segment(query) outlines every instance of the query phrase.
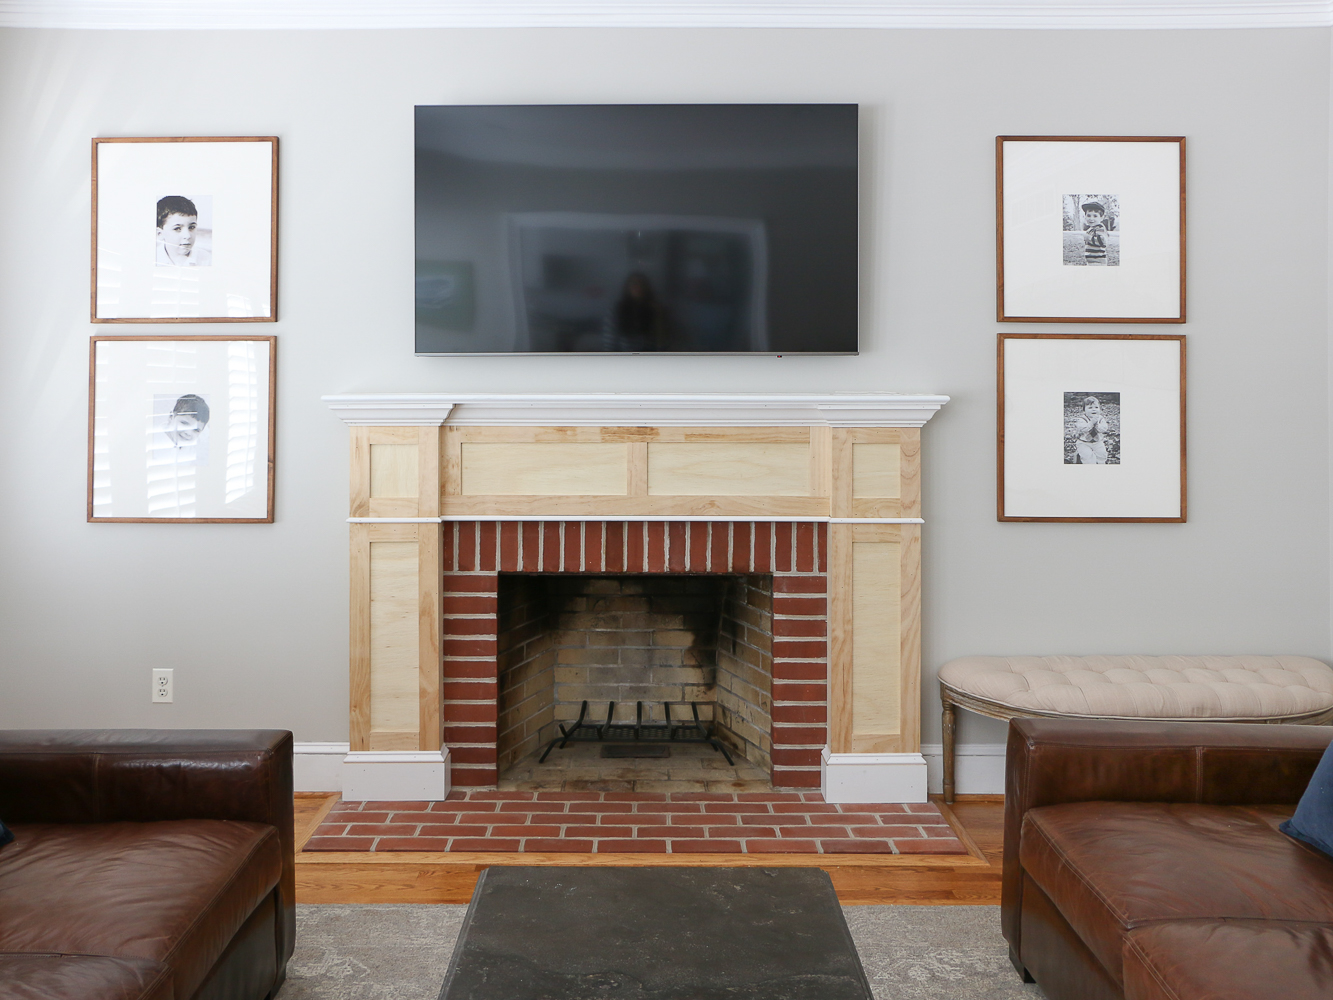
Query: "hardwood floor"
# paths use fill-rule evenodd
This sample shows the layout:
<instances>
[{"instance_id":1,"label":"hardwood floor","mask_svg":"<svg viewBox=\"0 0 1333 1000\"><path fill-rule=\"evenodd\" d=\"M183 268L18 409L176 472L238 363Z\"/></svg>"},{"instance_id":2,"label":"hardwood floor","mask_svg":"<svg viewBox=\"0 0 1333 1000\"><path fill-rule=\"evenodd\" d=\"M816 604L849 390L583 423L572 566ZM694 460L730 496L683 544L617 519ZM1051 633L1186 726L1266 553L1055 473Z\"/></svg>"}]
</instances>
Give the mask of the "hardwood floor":
<instances>
[{"instance_id":1,"label":"hardwood floor","mask_svg":"<svg viewBox=\"0 0 1333 1000\"><path fill-rule=\"evenodd\" d=\"M971 853L967 856L889 855L695 855L377 852L355 853L315 852L297 854L297 901L309 903L468 903L480 872L492 865L574 865L813 866L828 871L841 901L847 904L999 904L1003 805L1002 796L960 796L952 807L937 803ZM296 844L302 847L336 801L338 796L303 792L296 796Z\"/></svg>"}]
</instances>

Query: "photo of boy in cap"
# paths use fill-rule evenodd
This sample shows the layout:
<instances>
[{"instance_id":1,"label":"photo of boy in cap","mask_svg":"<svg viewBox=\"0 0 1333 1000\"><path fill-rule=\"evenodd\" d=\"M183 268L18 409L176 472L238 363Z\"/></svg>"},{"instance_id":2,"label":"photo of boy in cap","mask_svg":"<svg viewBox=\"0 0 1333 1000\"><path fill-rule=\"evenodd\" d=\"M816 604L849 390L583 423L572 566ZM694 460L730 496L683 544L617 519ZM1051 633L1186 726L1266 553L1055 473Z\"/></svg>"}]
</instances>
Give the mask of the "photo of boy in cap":
<instances>
[{"instance_id":1,"label":"photo of boy in cap","mask_svg":"<svg viewBox=\"0 0 1333 1000\"><path fill-rule=\"evenodd\" d=\"M1118 266L1120 262L1119 201L1115 195L1068 194L1063 196L1063 263L1068 266Z\"/></svg>"}]
</instances>

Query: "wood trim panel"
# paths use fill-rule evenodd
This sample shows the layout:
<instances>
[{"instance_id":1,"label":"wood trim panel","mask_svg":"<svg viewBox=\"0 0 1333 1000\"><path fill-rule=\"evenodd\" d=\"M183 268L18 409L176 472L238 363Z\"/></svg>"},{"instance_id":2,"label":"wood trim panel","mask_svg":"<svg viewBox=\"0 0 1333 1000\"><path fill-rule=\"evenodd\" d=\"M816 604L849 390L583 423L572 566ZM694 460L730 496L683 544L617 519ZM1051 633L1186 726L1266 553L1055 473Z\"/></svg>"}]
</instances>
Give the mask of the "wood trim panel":
<instances>
[{"instance_id":1,"label":"wood trim panel","mask_svg":"<svg viewBox=\"0 0 1333 1000\"><path fill-rule=\"evenodd\" d=\"M920 430L916 428L908 428L899 430L900 456L899 472L900 476L900 489L899 496L901 516L908 517L921 517L921 499Z\"/></svg>"},{"instance_id":2,"label":"wood trim panel","mask_svg":"<svg viewBox=\"0 0 1333 1000\"><path fill-rule=\"evenodd\" d=\"M441 701L443 664L441 651L442 641L442 525L424 524L418 528L418 672L419 690L418 749L424 751L440 750L442 743Z\"/></svg>"},{"instance_id":3,"label":"wood trim panel","mask_svg":"<svg viewBox=\"0 0 1333 1000\"><path fill-rule=\"evenodd\" d=\"M354 524L350 526L349 689L349 742L351 751L370 750L370 542L372 531L378 526ZM353 428L354 433L362 428Z\"/></svg>"},{"instance_id":4,"label":"wood trim panel","mask_svg":"<svg viewBox=\"0 0 1333 1000\"><path fill-rule=\"evenodd\" d=\"M441 497L457 496L461 495L462 483L462 464L461 449L465 431L461 429L445 427L441 436Z\"/></svg>"},{"instance_id":5,"label":"wood trim panel","mask_svg":"<svg viewBox=\"0 0 1333 1000\"><path fill-rule=\"evenodd\" d=\"M368 514L363 516L376 517L410 517L427 516L419 514L419 507L416 497L371 497L368 502Z\"/></svg>"},{"instance_id":6,"label":"wood trim panel","mask_svg":"<svg viewBox=\"0 0 1333 1000\"><path fill-rule=\"evenodd\" d=\"M820 518L829 516L829 500L817 497L777 497L717 496L710 497L558 496L553 497L489 496L480 495L466 497L444 496L440 516L462 520L481 515L498 516L532 520L581 519L614 519L619 516L671 517L676 516L711 516L753 518L757 520L774 517L803 518Z\"/></svg>"},{"instance_id":7,"label":"wood trim panel","mask_svg":"<svg viewBox=\"0 0 1333 1000\"><path fill-rule=\"evenodd\" d=\"M627 455L623 443L591 442L485 442L463 441L461 454L462 492L465 496L490 495L514 497L587 496L623 496L627 485Z\"/></svg>"},{"instance_id":8,"label":"wood trim panel","mask_svg":"<svg viewBox=\"0 0 1333 1000\"><path fill-rule=\"evenodd\" d=\"M853 464L854 456L852 445L856 442L855 428L831 428L831 488L830 492L831 516L838 517L852 517Z\"/></svg>"},{"instance_id":9,"label":"wood trim panel","mask_svg":"<svg viewBox=\"0 0 1333 1000\"><path fill-rule=\"evenodd\" d=\"M354 426L350 429L350 483L349 516L356 517L383 516L370 514L369 500L370 496L370 427Z\"/></svg>"},{"instance_id":10,"label":"wood trim panel","mask_svg":"<svg viewBox=\"0 0 1333 1000\"><path fill-rule=\"evenodd\" d=\"M631 442L627 444L627 495L633 497L647 497L649 492L648 481L649 457L648 448L648 442Z\"/></svg>"},{"instance_id":11,"label":"wood trim panel","mask_svg":"<svg viewBox=\"0 0 1333 1000\"><path fill-rule=\"evenodd\" d=\"M430 517L439 516L440 503L442 464L442 437L440 427L419 427L413 429L417 431L417 459L418 481L417 486L418 516Z\"/></svg>"},{"instance_id":12,"label":"wood trim panel","mask_svg":"<svg viewBox=\"0 0 1333 1000\"><path fill-rule=\"evenodd\" d=\"M609 426L505 426L483 427L446 427L463 442L474 443L618 443L641 442L686 443L806 443L811 439L812 427L699 427L681 426L659 427Z\"/></svg>"},{"instance_id":13,"label":"wood trim panel","mask_svg":"<svg viewBox=\"0 0 1333 1000\"><path fill-rule=\"evenodd\" d=\"M830 498L832 494L832 428L825 426L817 426L810 429L810 472L809 477L811 496Z\"/></svg>"},{"instance_id":14,"label":"wood trim panel","mask_svg":"<svg viewBox=\"0 0 1333 1000\"><path fill-rule=\"evenodd\" d=\"M916 516L905 512L901 501L896 499L883 499L853 498L851 502L851 516L858 518L890 518Z\"/></svg>"},{"instance_id":15,"label":"wood trim panel","mask_svg":"<svg viewBox=\"0 0 1333 1000\"><path fill-rule=\"evenodd\" d=\"M367 426L366 430L371 444L380 445L416 445L418 441L418 428L413 426Z\"/></svg>"},{"instance_id":16,"label":"wood trim panel","mask_svg":"<svg viewBox=\"0 0 1333 1000\"><path fill-rule=\"evenodd\" d=\"M648 444L648 489L652 496L810 496L809 442L729 442L655 442Z\"/></svg>"},{"instance_id":17,"label":"wood trim panel","mask_svg":"<svg viewBox=\"0 0 1333 1000\"><path fill-rule=\"evenodd\" d=\"M828 696L829 749L835 753L850 752L853 720L852 645L852 553L853 525L830 524L828 530L829 549L827 610L829 639Z\"/></svg>"}]
</instances>

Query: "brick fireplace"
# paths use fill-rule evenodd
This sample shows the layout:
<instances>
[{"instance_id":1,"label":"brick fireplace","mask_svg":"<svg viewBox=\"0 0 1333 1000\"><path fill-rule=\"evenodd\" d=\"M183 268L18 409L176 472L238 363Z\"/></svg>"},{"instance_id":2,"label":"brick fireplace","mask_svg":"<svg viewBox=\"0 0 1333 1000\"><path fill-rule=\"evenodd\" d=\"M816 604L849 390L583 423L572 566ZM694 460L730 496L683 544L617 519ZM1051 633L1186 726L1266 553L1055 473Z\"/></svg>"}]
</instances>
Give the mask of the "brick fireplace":
<instances>
[{"instance_id":1,"label":"brick fireplace","mask_svg":"<svg viewBox=\"0 0 1333 1000\"><path fill-rule=\"evenodd\" d=\"M658 683L648 674L640 684L681 701L706 701L705 718L717 718L724 740L770 773L775 787L820 787L820 752L828 741L827 525L804 522L522 521L491 522L457 521L443 525L444 741L453 762L452 779L456 786L494 786L502 768L557 734L554 723L576 717L579 698L558 698L560 653L547 643L528 653L524 648L540 634L534 627L533 592L544 579L568 600L595 581L606 591L614 579L619 608L632 609L639 594L623 594L624 589L654 589L656 605L689 604L690 589L679 580L732 582L716 626L718 662L703 665L698 678ZM678 667L687 629L661 629L656 636L623 635L641 629L592 629L618 633L626 651L659 651L659 656L628 656ZM500 595L509 579L524 590L510 610L518 636L501 649ZM585 644L583 656L565 655L564 665L610 664L605 651ZM607 688L596 691L587 684L571 684L604 712ZM764 611L771 622L766 636L760 621L747 620L746 609ZM615 685L635 685L618 671ZM768 673L768 692L755 674ZM770 605L749 591L769 595ZM522 683L533 689L520 698Z\"/></svg>"},{"instance_id":2,"label":"brick fireplace","mask_svg":"<svg viewBox=\"0 0 1333 1000\"><path fill-rule=\"evenodd\" d=\"M349 745L342 772L346 799L440 800L450 788L491 789L516 760L526 759L587 701L604 719L605 701L646 703L659 721L660 701L696 702L724 740L778 788L817 788L832 802L924 802L926 765L920 753L920 430L948 397L877 394L599 394L389 394L325 397L351 430Z\"/></svg>"}]
</instances>

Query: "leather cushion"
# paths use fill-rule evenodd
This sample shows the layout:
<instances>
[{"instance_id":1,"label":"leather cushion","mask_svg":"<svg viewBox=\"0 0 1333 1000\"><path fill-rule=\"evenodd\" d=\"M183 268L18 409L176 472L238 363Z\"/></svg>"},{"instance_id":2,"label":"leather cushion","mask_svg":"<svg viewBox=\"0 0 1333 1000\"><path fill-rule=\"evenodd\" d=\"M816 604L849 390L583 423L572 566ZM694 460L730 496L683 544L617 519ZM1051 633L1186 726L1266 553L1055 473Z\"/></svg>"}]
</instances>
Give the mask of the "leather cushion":
<instances>
[{"instance_id":1,"label":"leather cushion","mask_svg":"<svg viewBox=\"0 0 1333 1000\"><path fill-rule=\"evenodd\" d=\"M1203 920L1151 924L1129 932L1124 951L1125 1000L1250 1000L1257 997L1274 997L1283 1000L1326 1000L1333 995L1333 926L1279 921L1225 921Z\"/></svg>"},{"instance_id":2,"label":"leather cushion","mask_svg":"<svg viewBox=\"0 0 1333 1000\"><path fill-rule=\"evenodd\" d=\"M1319 660L1297 656L1178 656L1105 655L1085 656L964 657L950 662L939 669L939 680L947 686L1014 710L1100 718L1196 720L1235 720L1297 718L1333 708L1333 670Z\"/></svg>"},{"instance_id":3,"label":"leather cushion","mask_svg":"<svg viewBox=\"0 0 1333 1000\"><path fill-rule=\"evenodd\" d=\"M1317 852L1278 833L1275 826L1290 812L1290 807L1238 807L1172 803L1078 802L1031 809L1024 818L1019 849L1020 863L1118 983L1122 981L1122 943L1127 930L1151 921L1202 918L1277 919L1333 923L1333 864Z\"/></svg>"},{"instance_id":4,"label":"leather cushion","mask_svg":"<svg viewBox=\"0 0 1333 1000\"><path fill-rule=\"evenodd\" d=\"M49 954L0 954L0 1000L138 1000L174 1000L170 970L164 964L140 959L120 959L101 956Z\"/></svg>"},{"instance_id":5,"label":"leather cushion","mask_svg":"<svg viewBox=\"0 0 1333 1000\"><path fill-rule=\"evenodd\" d=\"M0 855L0 952L63 952L158 961L171 967L177 997L191 996L250 914L273 889L281 875L281 852L275 828L261 824L211 820L179 820L148 823L68 824L16 824L17 842Z\"/></svg>"},{"instance_id":6,"label":"leather cushion","mask_svg":"<svg viewBox=\"0 0 1333 1000\"><path fill-rule=\"evenodd\" d=\"M3 847L13 841L14 837L12 831L0 820L0 847Z\"/></svg>"}]
</instances>

